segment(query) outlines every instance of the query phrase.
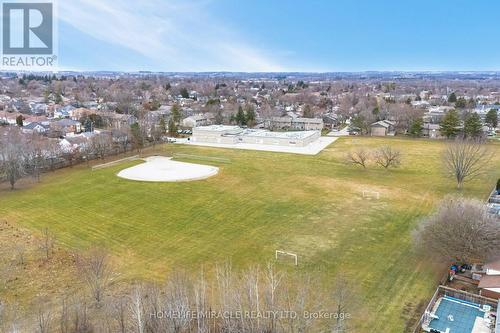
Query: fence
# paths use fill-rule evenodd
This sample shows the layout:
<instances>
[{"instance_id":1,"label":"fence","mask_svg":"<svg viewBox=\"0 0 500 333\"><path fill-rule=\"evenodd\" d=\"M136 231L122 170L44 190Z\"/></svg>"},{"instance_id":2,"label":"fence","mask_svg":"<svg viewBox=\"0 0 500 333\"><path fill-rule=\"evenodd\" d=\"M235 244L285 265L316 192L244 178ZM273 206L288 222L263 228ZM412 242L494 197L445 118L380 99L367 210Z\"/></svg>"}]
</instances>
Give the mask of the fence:
<instances>
[{"instance_id":1,"label":"fence","mask_svg":"<svg viewBox=\"0 0 500 333\"><path fill-rule=\"evenodd\" d=\"M452 297L464 301L480 305L481 307L484 305L489 305L493 309L497 309L498 304L497 300L474 294L440 285L436 290L428 305L414 329L413 333L421 332L422 330L421 326L424 322L426 318L428 313L431 313L434 306L439 298L445 296Z\"/></svg>"},{"instance_id":2,"label":"fence","mask_svg":"<svg viewBox=\"0 0 500 333\"><path fill-rule=\"evenodd\" d=\"M131 161L135 160L139 158L139 155L136 155L129 157L106 163L97 165L92 167L92 171L105 168L108 167L119 164L123 162Z\"/></svg>"}]
</instances>

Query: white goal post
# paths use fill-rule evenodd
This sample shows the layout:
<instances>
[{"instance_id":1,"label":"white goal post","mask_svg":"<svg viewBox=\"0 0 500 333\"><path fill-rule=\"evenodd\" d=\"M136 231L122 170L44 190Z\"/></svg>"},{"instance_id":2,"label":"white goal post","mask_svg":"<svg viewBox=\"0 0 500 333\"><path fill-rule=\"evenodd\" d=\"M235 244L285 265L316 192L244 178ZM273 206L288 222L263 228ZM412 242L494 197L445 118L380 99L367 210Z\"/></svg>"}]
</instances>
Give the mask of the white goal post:
<instances>
[{"instance_id":1,"label":"white goal post","mask_svg":"<svg viewBox=\"0 0 500 333\"><path fill-rule=\"evenodd\" d=\"M293 257L294 259L295 266L298 266L298 255L294 253L284 251L280 250L276 250L275 257L277 261L279 257L279 255Z\"/></svg>"},{"instance_id":2,"label":"white goal post","mask_svg":"<svg viewBox=\"0 0 500 333\"><path fill-rule=\"evenodd\" d=\"M363 194L363 198L368 199L380 199L380 192L372 191L363 191L362 194Z\"/></svg>"}]
</instances>

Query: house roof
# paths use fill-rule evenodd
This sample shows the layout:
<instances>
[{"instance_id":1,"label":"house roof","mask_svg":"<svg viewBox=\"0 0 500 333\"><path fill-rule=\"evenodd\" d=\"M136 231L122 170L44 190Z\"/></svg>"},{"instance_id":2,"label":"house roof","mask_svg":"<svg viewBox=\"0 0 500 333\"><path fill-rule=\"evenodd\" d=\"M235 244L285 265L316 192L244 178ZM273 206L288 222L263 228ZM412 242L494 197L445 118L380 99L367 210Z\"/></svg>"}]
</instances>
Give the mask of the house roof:
<instances>
[{"instance_id":1,"label":"house roof","mask_svg":"<svg viewBox=\"0 0 500 333\"><path fill-rule=\"evenodd\" d=\"M373 127L380 127L389 128L395 125L394 124L394 123L390 121L386 120L382 120L371 124L370 126Z\"/></svg>"},{"instance_id":2,"label":"house roof","mask_svg":"<svg viewBox=\"0 0 500 333\"><path fill-rule=\"evenodd\" d=\"M319 118L306 118L300 117L302 118L297 118L292 121L295 122L299 122L308 123L321 124L323 123L323 119Z\"/></svg>"},{"instance_id":3,"label":"house roof","mask_svg":"<svg viewBox=\"0 0 500 333\"><path fill-rule=\"evenodd\" d=\"M71 126L80 125L80 122L69 119L62 119L57 121L56 120L56 124L60 125L61 126Z\"/></svg>"},{"instance_id":4,"label":"house roof","mask_svg":"<svg viewBox=\"0 0 500 333\"><path fill-rule=\"evenodd\" d=\"M46 126L38 122L32 122L30 123L25 126L22 127L25 129L32 130L36 128L38 126L40 126L46 129L49 127L47 126Z\"/></svg>"},{"instance_id":5,"label":"house roof","mask_svg":"<svg viewBox=\"0 0 500 333\"><path fill-rule=\"evenodd\" d=\"M498 260L496 261L490 262L484 265L485 270L486 269L490 269L493 270L500 271L500 260Z\"/></svg>"},{"instance_id":6,"label":"house roof","mask_svg":"<svg viewBox=\"0 0 500 333\"><path fill-rule=\"evenodd\" d=\"M480 288L500 288L500 275L484 275L481 279L478 286Z\"/></svg>"}]
</instances>

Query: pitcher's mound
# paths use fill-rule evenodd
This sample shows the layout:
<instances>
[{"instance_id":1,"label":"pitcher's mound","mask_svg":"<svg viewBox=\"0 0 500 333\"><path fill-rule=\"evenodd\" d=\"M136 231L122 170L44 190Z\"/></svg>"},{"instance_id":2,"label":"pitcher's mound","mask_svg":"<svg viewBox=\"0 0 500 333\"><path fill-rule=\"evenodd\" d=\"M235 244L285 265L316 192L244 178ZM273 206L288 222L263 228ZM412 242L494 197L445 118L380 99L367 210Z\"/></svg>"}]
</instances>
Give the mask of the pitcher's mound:
<instances>
[{"instance_id":1,"label":"pitcher's mound","mask_svg":"<svg viewBox=\"0 0 500 333\"><path fill-rule=\"evenodd\" d=\"M218 173L219 168L211 166L188 163L173 161L166 157L156 156L144 159L147 162L121 171L117 175L122 178L138 181L155 182L177 182L201 180L214 176Z\"/></svg>"}]
</instances>

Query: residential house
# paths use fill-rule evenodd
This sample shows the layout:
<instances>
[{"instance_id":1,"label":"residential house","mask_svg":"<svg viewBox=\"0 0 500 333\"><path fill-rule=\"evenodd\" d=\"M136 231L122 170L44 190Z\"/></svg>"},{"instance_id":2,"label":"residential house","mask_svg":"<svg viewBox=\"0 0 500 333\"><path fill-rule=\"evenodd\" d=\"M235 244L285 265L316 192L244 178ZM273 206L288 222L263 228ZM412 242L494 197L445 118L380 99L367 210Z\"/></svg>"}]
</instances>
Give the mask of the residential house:
<instances>
[{"instance_id":1,"label":"residential house","mask_svg":"<svg viewBox=\"0 0 500 333\"><path fill-rule=\"evenodd\" d=\"M423 124L423 129L422 134L425 138L426 137L433 139L443 138L440 131L440 126L439 124L429 123L427 122Z\"/></svg>"},{"instance_id":2,"label":"residential house","mask_svg":"<svg viewBox=\"0 0 500 333\"><path fill-rule=\"evenodd\" d=\"M130 126L138 121L137 117L133 116L134 115L119 114L114 112L104 111L100 111L96 113L101 116L104 122L114 129L121 129L126 128L126 129L130 128Z\"/></svg>"},{"instance_id":3,"label":"residential house","mask_svg":"<svg viewBox=\"0 0 500 333\"><path fill-rule=\"evenodd\" d=\"M75 153L79 151L82 151L90 145L92 138L97 134L91 133L82 133L77 135L71 135L67 136L59 141L59 145L62 151L67 154L71 153Z\"/></svg>"},{"instance_id":4,"label":"residential house","mask_svg":"<svg viewBox=\"0 0 500 333\"><path fill-rule=\"evenodd\" d=\"M424 122L428 123L437 124L441 123L442 120L448 111L455 109L453 107L445 106L439 106L437 107L430 107L428 111L423 117Z\"/></svg>"},{"instance_id":5,"label":"residential house","mask_svg":"<svg viewBox=\"0 0 500 333\"><path fill-rule=\"evenodd\" d=\"M488 112L493 109L494 110L496 110L498 115L500 116L500 105L494 104L489 104L485 105L482 105L478 106L475 110L476 113L481 117L482 121L484 121Z\"/></svg>"},{"instance_id":6,"label":"residential house","mask_svg":"<svg viewBox=\"0 0 500 333\"><path fill-rule=\"evenodd\" d=\"M71 111L71 119L76 120L78 121L84 117L88 116L92 114L95 114L96 112L97 111L93 110L86 108L77 108Z\"/></svg>"},{"instance_id":7,"label":"residential house","mask_svg":"<svg viewBox=\"0 0 500 333\"><path fill-rule=\"evenodd\" d=\"M22 127L22 131L25 133L30 133L28 134L37 133L42 134L47 133L50 127L48 124L46 124L39 122L32 122Z\"/></svg>"},{"instance_id":8,"label":"residential house","mask_svg":"<svg viewBox=\"0 0 500 333\"><path fill-rule=\"evenodd\" d=\"M63 135L80 133L82 130L82 126L80 122L70 119L62 119L52 122L50 125L51 129L58 131L61 131Z\"/></svg>"},{"instance_id":9,"label":"residential house","mask_svg":"<svg viewBox=\"0 0 500 333\"><path fill-rule=\"evenodd\" d=\"M31 114L38 115L44 115L47 113L48 105L44 103L32 102L29 103Z\"/></svg>"},{"instance_id":10,"label":"residential house","mask_svg":"<svg viewBox=\"0 0 500 333\"><path fill-rule=\"evenodd\" d=\"M393 121L385 120L381 120L370 125L370 135L373 136L382 136L395 135L395 124Z\"/></svg>"},{"instance_id":11,"label":"residential house","mask_svg":"<svg viewBox=\"0 0 500 333\"><path fill-rule=\"evenodd\" d=\"M328 113L324 115L323 116L323 121L325 128L331 129L336 127L339 126L340 122L338 115L333 113Z\"/></svg>"},{"instance_id":12,"label":"residential house","mask_svg":"<svg viewBox=\"0 0 500 333\"><path fill-rule=\"evenodd\" d=\"M500 299L500 259L486 264L483 266L483 270L484 274L480 278L478 287L480 290L480 295L483 296L496 299Z\"/></svg>"},{"instance_id":13,"label":"residential house","mask_svg":"<svg viewBox=\"0 0 500 333\"><path fill-rule=\"evenodd\" d=\"M147 118L150 123L158 123L162 118L166 121L168 120L171 113L171 106L162 106L157 110L153 111L149 111L146 115Z\"/></svg>"},{"instance_id":14,"label":"residential house","mask_svg":"<svg viewBox=\"0 0 500 333\"><path fill-rule=\"evenodd\" d=\"M268 128L276 130L289 130L302 131L317 130L321 131L324 127L323 119L317 118L301 118L299 117L295 118L289 115L281 117L272 117L268 124Z\"/></svg>"},{"instance_id":15,"label":"residential house","mask_svg":"<svg viewBox=\"0 0 500 333\"><path fill-rule=\"evenodd\" d=\"M72 111L76 109L74 106L70 105L66 105L66 106L54 109L54 118L71 118L72 116Z\"/></svg>"}]
</instances>

